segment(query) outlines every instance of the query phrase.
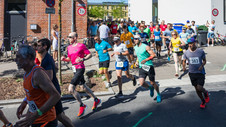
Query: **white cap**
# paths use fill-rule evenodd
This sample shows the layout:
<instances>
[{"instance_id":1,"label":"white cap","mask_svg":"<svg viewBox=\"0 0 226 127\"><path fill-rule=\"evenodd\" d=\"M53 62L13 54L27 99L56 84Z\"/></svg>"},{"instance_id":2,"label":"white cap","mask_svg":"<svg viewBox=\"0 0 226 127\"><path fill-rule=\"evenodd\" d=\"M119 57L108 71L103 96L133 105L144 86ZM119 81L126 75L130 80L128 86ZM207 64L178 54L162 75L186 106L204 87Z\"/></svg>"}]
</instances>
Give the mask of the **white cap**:
<instances>
[{"instance_id":1,"label":"white cap","mask_svg":"<svg viewBox=\"0 0 226 127\"><path fill-rule=\"evenodd\" d=\"M140 41L141 39L139 35L135 35L134 38L138 38Z\"/></svg>"},{"instance_id":2,"label":"white cap","mask_svg":"<svg viewBox=\"0 0 226 127\"><path fill-rule=\"evenodd\" d=\"M115 37L114 36L113 41L117 41L121 39L119 37Z\"/></svg>"},{"instance_id":3,"label":"white cap","mask_svg":"<svg viewBox=\"0 0 226 127\"><path fill-rule=\"evenodd\" d=\"M188 25L187 23L187 26L191 26L190 22Z\"/></svg>"}]
</instances>

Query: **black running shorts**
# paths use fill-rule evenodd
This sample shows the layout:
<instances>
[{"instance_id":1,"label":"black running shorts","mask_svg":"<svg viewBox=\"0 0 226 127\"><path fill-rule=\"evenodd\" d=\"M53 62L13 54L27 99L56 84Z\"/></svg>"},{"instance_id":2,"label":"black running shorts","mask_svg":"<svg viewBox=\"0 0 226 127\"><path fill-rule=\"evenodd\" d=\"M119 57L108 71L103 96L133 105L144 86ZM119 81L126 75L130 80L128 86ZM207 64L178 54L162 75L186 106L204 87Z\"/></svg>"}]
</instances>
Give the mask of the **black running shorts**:
<instances>
[{"instance_id":1,"label":"black running shorts","mask_svg":"<svg viewBox=\"0 0 226 127\"><path fill-rule=\"evenodd\" d=\"M144 78L145 80L148 75L149 79L149 80L154 82L155 80L155 71L153 66L150 66L150 68L148 72L144 70L141 68L139 68L139 78Z\"/></svg>"},{"instance_id":2,"label":"black running shorts","mask_svg":"<svg viewBox=\"0 0 226 127\"><path fill-rule=\"evenodd\" d=\"M204 86L205 80L205 75L201 73L189 73L189 75L191 82L193 86L198 86L196 85Z\"/></svg>"},{"instance_id":3,"label":"black running shorts","mask_svg":"<svg viewBox=\"0 0 226 127\"><path fill-rule=\"evenodd\" d=\"M82 69L76 69L76 72L74 72L74 76L71 81L71 85L72 84L75 86L79 84L81 85L85 83L84 76L85 69L84 68Z\"/></svg>"}]
</instances>

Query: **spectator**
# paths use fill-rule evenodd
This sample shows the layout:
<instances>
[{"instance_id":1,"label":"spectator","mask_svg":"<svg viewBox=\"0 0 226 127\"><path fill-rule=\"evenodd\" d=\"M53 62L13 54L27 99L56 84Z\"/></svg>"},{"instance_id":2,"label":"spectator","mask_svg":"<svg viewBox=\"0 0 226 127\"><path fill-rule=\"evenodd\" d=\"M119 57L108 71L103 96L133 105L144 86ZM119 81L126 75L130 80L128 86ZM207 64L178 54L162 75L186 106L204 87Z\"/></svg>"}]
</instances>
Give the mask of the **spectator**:
<instances>
[{"instance_id":1,"label":"spectator","mask_svg":"<svg viewBox=\"0 0 226 127\"><path fill-rule=\"evenodd\" d=\"M92 22L90 28L89 29L90 33L89 31L91 38L91 46L89 47L94 48L95 44L94 37L97 35L98 27L95 22Z\"/></svg>"},{"instance_id":2,"label":"spectator","mask_svg":"<svg viewBox=\"0 0 226 127\"><path fill-rule=\"evenodd\" d=\"M109 42L108 39L110 33L110 29L109 28L105 23L106 22L102 22L102 24L99 28L99 31L100 39L105 41L108 42Z\"/></svg>"},{"instance_id":3,"label":"spectator","mask_svg":"<svg viewBox=\"0 0 226 127\"><path fill-rule=\"evenodd\" d=\"M208 21L207 20L206 27L208 27L208 41L207 48L209 46L210 40L211 38L212 40L212 46L214 46L214 35L215 37L214 32L216 26L215 25L215 20L212 20L212 21L210 25Z\"/></svg>"}]
</instances>

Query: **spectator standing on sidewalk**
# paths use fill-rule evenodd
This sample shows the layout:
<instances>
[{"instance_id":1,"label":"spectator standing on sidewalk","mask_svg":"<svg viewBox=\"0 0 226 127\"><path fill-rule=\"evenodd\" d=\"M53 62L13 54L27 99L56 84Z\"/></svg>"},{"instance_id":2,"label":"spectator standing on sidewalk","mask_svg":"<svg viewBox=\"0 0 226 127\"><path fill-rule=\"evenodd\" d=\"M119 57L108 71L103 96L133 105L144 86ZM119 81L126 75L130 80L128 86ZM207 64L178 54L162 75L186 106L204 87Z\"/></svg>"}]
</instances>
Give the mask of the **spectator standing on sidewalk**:
<instances>
[{"instance_id":1,"label":"spectator standing on sidewalk","mask_svg":"<svg viewBox=\"0 0 226 127\"><path fill-rule=\"evenodd\" d=\"M96 24L96 22L92 22L90 27L89 30L91 31L89 31L91 39L91 46L90 47L94 48L95 44L94 37L97 35L98 27Z\"/></svg>"},{"instance_id":2,"label":"spectator standing on sidewalk","mask_svg":"<svg viewBox=\"0 0 226 127\"><path fill-rule=\"evenodd\" d=\"M53 58L56 62L57 61L58 55L58 30L57 32L58 27L57 24L53 24L52 31L51 29L51 34L53 38L52 44L53 48Z\"/></svg>"},{"instance_id":3,"label":"spectator standing on sidewalk","mask_svg":"<svg viewBox=\"0 0 226 127\"><path fill-rule=\"evenodd\" d=\"M208 21L207 20L206 27L208 27L208 36L207 34L208 38L208 42L207 47L208 47L210 43L210 38L212 41L212 46L214 46L214 36L215 38L214 31L216 26L215 25L215 20L212 20L211 24L210 25Z\"/></svg>"},{"instance_id":4,"label":"spectator standing on sidewalk","mask_svg":"<svg viewBox=\"0 0 226 127\"><path fill-rule=\"evenodd\" d=\"M105 23L106 22L102 22L101 26L99 28L99 35L100 39L105 41L109 43L109 39L108 38L110 33L110 29L109 28Z\"/></svg>"}]
</instances>

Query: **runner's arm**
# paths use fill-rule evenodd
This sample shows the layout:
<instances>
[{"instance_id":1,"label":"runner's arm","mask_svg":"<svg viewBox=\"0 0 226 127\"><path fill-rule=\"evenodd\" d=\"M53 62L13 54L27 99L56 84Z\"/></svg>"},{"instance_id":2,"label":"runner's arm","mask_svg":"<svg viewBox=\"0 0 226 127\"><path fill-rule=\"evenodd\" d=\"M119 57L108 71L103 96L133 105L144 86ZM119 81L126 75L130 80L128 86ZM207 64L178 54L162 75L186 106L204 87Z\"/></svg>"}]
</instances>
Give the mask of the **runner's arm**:
<instances>
[{"instance_id":1,"label":"runner's arm","mask_svg":"<svg viewBox=\"0 0 226 127\"><path fill-rule=\"evenodd\" d=\"M53 78L53 70L46 70L48 77L49 75L50 80L54 79Z\"/></svg>"},{"instance_id":2,"label":"runner's arm","mask_svg":"<svg viewBox=\"0 0 226 127\"><path fill-rule=\"evenodd\" d=\"M146 50L150 55L150 57L145 59L147 61L151 60L157 55L151 50L150 46L146 46Z\"/></svg>"},{"instance_id":3,"label":"runner's arm","mask_svg":"<svg viewBox=\"0 0 226 127\"><path fill-rule=\"evenodd\" d=\"M91 52L90 54L88 54L84 57L83 61L90 59L92 56Z\"/></svg>"},{"instance_id":4,"label":"runner's arm","mask_svg":"<svg viewBox=\"0 0 226 127\"><path fill-rule=\"evenodd\" d=\"M180 40L182 44L179 46L185 46L186 45L184 41L180 38Z\"/></svg>"},{"instance_id":5,"label":"runner's arm","mask_svg":"<svg viewBox=\"0 0 226 127\"><path fill-rule=\"evenodd\" d=\"M49 98L45 104L41 107L39 109L43 114L50 110L52 107L56 105L56 104L60 99L60 95L54 86L52 82L48 77L47 75L43 70L39 69L35 71L32 78L33 78L33 80L34 86L38 87L48 94L49 96ZM37 114L38 115L36 111L35 114Z\"/></svg>"}]
</instances>

